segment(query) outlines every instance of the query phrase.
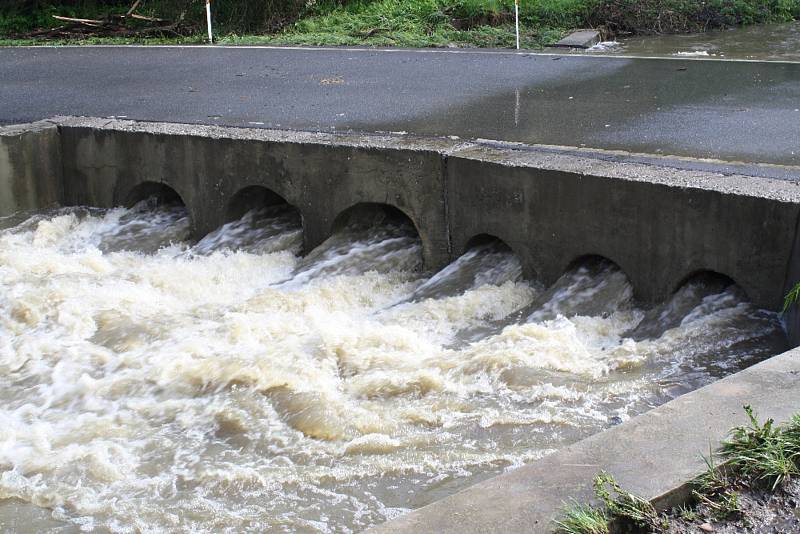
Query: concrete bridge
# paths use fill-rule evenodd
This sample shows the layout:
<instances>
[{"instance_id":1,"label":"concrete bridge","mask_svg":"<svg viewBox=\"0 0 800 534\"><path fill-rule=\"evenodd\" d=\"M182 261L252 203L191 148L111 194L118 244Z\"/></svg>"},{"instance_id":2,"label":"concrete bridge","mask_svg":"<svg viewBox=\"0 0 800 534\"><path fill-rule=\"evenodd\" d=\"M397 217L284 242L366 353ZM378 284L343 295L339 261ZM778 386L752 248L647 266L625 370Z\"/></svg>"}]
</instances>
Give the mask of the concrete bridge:
<instances>
[{"instance_id":1,"label":"concrete bridge","mask_svg":"<svg viewBox=\"0 0 800 534\"><path fill-rule=\"evenodd\" d=\"M737 173L755 168L726 163L719 168L712 164L589 150L466 142L451 139L327 134L134 122L103 119L59 118L26 125L0 128L0 214L54 205L88 205L104 207L127 205L152 195L179 198L188 208L198 238L258 204L289 203L302 214L306 252L323 242L345 218L358 215L364 206L399 212L412 221L422 240L426 269L438 269L462 254L474 241L490 237L504 241L522 260L527 275L548 284L554 282L572 262L586 256L601 256L614 262L629 276L638 299L649 304L666 298L691 276L709 271L723 275L738 283L758 306L779 310L787 288L800 278L797 225L800 212L800 190L791 178L800 178L800 169L765 165L755 177Z\"/></svg>"}]
</instances>

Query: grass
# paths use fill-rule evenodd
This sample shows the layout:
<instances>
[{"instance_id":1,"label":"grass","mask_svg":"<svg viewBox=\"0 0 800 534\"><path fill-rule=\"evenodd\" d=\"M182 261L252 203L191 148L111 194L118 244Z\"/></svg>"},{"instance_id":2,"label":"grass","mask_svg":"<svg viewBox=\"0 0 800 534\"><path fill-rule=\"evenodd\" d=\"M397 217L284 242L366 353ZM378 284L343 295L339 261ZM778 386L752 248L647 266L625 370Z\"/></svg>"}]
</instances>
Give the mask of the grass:
<instances>
[{"instance_id":1,"label":"grass","mask_svg":"<svg viewBox=\"0 0 800 534\"><path fill-rule=\"evenodd\" d=\"M591 506L582 504L575 502L572 506L565 510L564 516L560 521L556 521L557 531L563 534L609 534L609 521L604 511Z\"/></svg>"},{"instance_id":2,"label":"grass","mask_svg":"<svg viewBox=\"0 0 800 534\"><path fill-rule=\"evenodd\" d=\"M612 521L621 522L629 526L650 531L661 529L666 526L665 519L661 518L651 503L645 499L624 490L612 476L604 471L594 477L593 484L594 494L603 504L601 508L590 505L574 502L564 510L563 517L555 522L557 534L608 534L611 530Z\"/></svg>"},{"instance_id":3,"label":"grass","mask_svg":"<svg viewBox=\"0 0 800 534\"><path fill-rule=\"evenodd\" d=\"M214 3L219 31L218 42L224 44L351 45L416 47L513 47L515 43L513 19L514 0L235 0L220 0ZM582 27L601 27L608 31L643 33L693 31L735 24L783 21L800 17L800 0L522 0L520 5L521 43L524 48L538 48L556 41L571 29ZM124 12L127 2L95 2L71 0L73 7L49 6L30 13L0 11L0 45L38 44L38 40L19 39L20 34L31 29L55 25L52 13L98 18L105 4L108 12ZM145 3L147 14L168 16L185 3L188 7L185 37L108 38L66 39L51 41L46 44L85 44L204 43L202 12L189 0L152 0Z\"/></svg>"},{"instance_id":4,"label":"grass","mask_svg":"<svg viewBox=\"0 0 800 534\"><path fill-rule=\"evenodd\" d=\"M707 467L706 472L694 480L692 493L695 503L704 505L717 519L725 519L740 513L738 488L742 487L761 486L773 491L793 478L800 477L800 414L795 415L783 428L776 427L772 418L761 423L750 406L744 406L749 424L733 428L716 455L723 461L717 465L712 452L705 460ZM649 532L663 530L666 526L664 517L660 516L650 502L622 489L610 474L602 472L594 478L593 486L595 495L603 504L599 507L574 502L564 510L561 518L555 522L557 534L606 534L615 521ZM685 505L676 511L676 515L688 521L695 521L699 516L695 509Z\"/></svg>"},{"instance_id":5,"label":"grass","mask_svg":"<svg viewBox=\"0 0 800 534\"><path fill-rule=\"evenodd\" d=\"M771 418L762 424L756 418L751 407L747 406L745 410L750 421L749 426L738 427L732 431L730 438L723 443L721 454L731 469L743 477L752 481L767 483L772 489L792 478L800 475L798 464L800 457L800 442L798 435L797 425L789 425L788 431L774 427L774 422ZM793 424L797 422L797 417L794 417Z\"/></svg>"}]
</instances>

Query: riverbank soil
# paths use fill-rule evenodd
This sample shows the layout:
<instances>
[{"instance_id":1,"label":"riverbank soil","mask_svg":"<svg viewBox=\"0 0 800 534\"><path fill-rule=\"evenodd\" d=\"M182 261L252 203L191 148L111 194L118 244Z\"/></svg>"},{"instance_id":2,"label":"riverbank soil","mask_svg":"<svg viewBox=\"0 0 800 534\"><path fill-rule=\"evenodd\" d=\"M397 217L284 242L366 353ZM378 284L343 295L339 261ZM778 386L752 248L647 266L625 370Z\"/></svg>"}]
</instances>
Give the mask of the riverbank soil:
<instances>
[{"instance_id":1,"label":"riverbank soil","mask_svg":"<svg viewBox=\"0 0 800 534\"><path fill-rule=\"evenodd\" d=\"M743 533L760 534L788 534L800 532L800 480L791 480L773 492L770 488L739 487L738 492L738 504L739 512L722 519L708 505L700 504L693 512L688 513L677 510L668 515L669 527L665 530L665 534L695 534L705 532L711 532L719 534L739 534Z\"/></svg>"}]
</instances>

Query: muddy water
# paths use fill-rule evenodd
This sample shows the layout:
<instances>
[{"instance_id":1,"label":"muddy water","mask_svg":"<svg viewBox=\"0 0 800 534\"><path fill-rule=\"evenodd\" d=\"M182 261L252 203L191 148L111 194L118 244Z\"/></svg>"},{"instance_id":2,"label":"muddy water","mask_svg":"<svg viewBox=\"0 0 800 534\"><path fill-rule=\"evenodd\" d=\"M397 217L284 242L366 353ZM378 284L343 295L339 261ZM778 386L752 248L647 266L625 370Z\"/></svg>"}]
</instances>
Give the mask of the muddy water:
<instances>
[{"instance_id":1,"label":"muddy water","mask_svg":"<svg viewBox=\"0 0 800 534\"><path fill-rule=\"evenodd\" d=\"M614 42L602 43L588 52L596 54L619 54L650 57L704 57L722 59L735 59L765 61L800 61L800 20L791 23L748 26L710 31L697 34L686 34L651 36L637 36Z\"/></svg>"},{"instance_id":2,"label":"muddy water","mask_svg":"<svg viewBox=\"0 0 800 534\"><path fill-rule=\"evenodd\" d=\"M509 250L491 242L473 250L438 275L419 272L421 247L410 225L388 220L344 228L311 254L299 258L300 220L292 212L263 210L249 213L196 244L188 243L188 220L184 209L142 204L131 210L69 209L0 220L0 471L0 497L6 510L30 502L58 519L89 531L136 532L356 532L454 492L469 484L534 459L783 350L787 342L776 315L753 308L736 288L704 279L688 284L670 301L648 311L635 306L626 276L602 260L583 261L548 289L522 279L520 264Z\"/></svg>"}]
</instances>

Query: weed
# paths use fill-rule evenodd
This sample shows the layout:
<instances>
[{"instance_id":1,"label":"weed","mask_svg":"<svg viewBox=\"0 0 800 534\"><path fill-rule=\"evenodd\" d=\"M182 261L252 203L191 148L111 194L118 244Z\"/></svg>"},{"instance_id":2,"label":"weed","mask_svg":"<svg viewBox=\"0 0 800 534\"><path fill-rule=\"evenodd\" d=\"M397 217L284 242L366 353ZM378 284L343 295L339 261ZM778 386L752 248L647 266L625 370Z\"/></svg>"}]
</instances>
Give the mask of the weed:
<instances>
[{"instance_id":1,"label":"weed","mask_svg":"<svg viewBox=\"0 0 800 534\"><path fill-rule=\"evenodd\" d=\"M729 466L741 476L757 482L767 482L773 489L784 482L800 474L797 462L800 455L797 436L800 432L797 426L790 425L786 432L774 426L774 422L771 418L761 425L750 406L744 406L750 424L733 429L729 439L723 442L721 454L726 459Z\"/></svg>"},{"instance_id":2,"label":"weed","mask_svg":"<svg viewBox=\"0 0 800 534\"><path fill-rule=\"evenodd\" d=\"M652 504L647 500L623 490L614 478L606 472L600 472L595 478L593 483L595 494L604 503L609 514L613 517L624 519L641 528L656 529L662 527L662 522Z\"/></svg>"},{"instance_id":3,"label":"weed","mask_svg":"<svg viewBox=\"0 0 800 534\"><path fill-rule=\"evenodd\" d=\"M609 529L608 518L604 512L592 506L580 504L573 501L572 505L564 510L563 516L562 520L554 522L557 527L556 532L559 534L609 534Z\"/></svg>"},{"instance_id":4,"label":"weed","mask_svg":"<svg viewBox=\"0 0 800 534\"><path fill-rule=\"evenodd\" d=\"M694 509L687 505L681 505L673 512L683 520L689 522L693 522L697 520L699 516L694 510Z\"/></svg>"},{"instance_id":5,"label":"weed","mask_svg":"<svg viewBox=\"0 0 800 534\"><path fill-rule=\"evenodd\" d=\"M787 294L784 298L784 303L782 313L786 313L791 307L797 303L800 298L800 283L797 283Z\"/></svg>"}]
</instances>

